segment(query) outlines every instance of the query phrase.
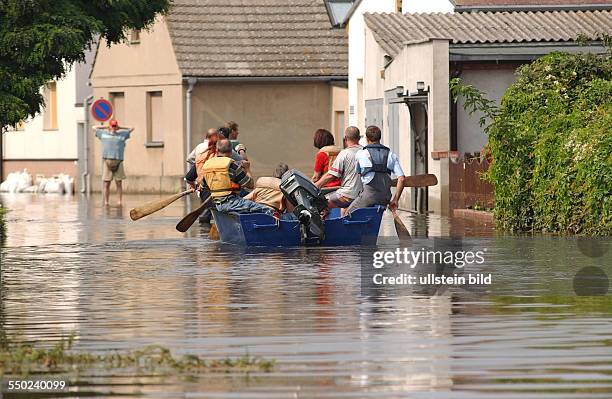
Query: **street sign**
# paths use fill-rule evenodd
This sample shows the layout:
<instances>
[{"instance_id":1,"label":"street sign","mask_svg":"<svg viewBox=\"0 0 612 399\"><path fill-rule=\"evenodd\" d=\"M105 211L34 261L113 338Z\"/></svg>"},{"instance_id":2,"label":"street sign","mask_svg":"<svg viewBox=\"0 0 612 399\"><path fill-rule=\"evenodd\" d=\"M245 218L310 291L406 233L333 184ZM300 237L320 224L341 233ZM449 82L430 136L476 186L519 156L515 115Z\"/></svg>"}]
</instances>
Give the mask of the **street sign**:
<instances>
[{"instance_id":1,"label":"street sign","mask_svg":"<svg viewBox=\"0 0 612 399\"><path fill-rule=\"evenodd\" d=\"M112 104L108 100L104 99L100 99L94 102L91 109L92 115L95 119L101 122L106 121L112 117L113 111Z\"/></svg>"}]
</instances>

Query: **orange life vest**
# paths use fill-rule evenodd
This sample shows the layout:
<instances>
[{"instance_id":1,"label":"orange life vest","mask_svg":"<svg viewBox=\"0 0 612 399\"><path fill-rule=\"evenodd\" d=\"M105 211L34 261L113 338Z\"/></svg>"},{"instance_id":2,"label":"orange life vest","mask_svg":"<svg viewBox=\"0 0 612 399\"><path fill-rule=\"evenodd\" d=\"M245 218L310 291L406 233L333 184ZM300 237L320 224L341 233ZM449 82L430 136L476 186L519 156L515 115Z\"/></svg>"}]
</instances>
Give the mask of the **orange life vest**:
<instances>
[{"instance_id":1,"label":"orange life vest","mask_svg":"<svg viewBox=\"0 0 612 399\"><path fill-rule=\"evenodd\" d=\"M196 155L195 166L196 166L197 178L196 180L198 184L201 184L204 177L204 172L203 168L205 163L211 158L216 156L216 152L211 149L208 149Z\"/></svg>"},{"instance_id":2,"label":"orange life vest","mask_svg":"<svg viewBox=\"0 0 612 399\"><path fill-rule=\"evenodd\" d=\"M222 156L217 156L209 159L202 165L202 174L213 198L222 197L232 194L236 194L240 192L240 186L231 180L229 172L229 168L232 162L234 162L231 158Z\"/></svg>"},{"instance_id":3,"label":"orange life vest","mask_svg":"<svg viewBox=\"0 0 612 399\"><path fill-rule=\"evenodd\" d=\"M325 146L320 149L319 152L321 152L325 153L328 157L328 170L330 169L338 155L341 150L340 148L334 145L328 145L330 146Z\"/></svg>"}]
</instances>

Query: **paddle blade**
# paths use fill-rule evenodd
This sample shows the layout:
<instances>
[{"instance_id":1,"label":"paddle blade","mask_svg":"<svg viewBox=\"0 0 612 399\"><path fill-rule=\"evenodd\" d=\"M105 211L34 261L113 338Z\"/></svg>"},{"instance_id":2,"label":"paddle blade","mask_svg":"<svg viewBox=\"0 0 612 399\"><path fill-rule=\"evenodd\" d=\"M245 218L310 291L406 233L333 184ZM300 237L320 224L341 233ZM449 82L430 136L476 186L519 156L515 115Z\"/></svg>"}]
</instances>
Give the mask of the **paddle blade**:
<instances>
[{"instance_id":1,"label":"paddle blade","mask_svg":"<svg viewBox=\"0 0 612 399\"><path fill-rule=\"evenodd\" d=\"M208 206L208 204L211 199L210 195L200 206L190 213L185 216L177 223L176 228L179 232L186 232L195 222L202 213Z\"/></svg>"},{"instance_id":2,"label":"paddle blade","mask_svg":"<svg viewBox=\"0 0 612 399\"><path fill-rule=\"evenodd\" d=\"M407 239L411 239L411 236L407 228L399 216L395 211L393 214L396 231L400 240Z\"/></svg>"},{"instance_id":3,"label":"paddle blade","mask_svg":"<svg viewBox=\"0 0 612 399\"><path fill-rule=\"evenodd\" d=\"M208 238L211 240L216 240L214 241L220 240L220 238L218 230L216 226L216 224L212 224L210 229Z\"/></svg>"},{"instance_id":4,"label":"paddle blade","mask_svg":"<svg viewBox=\"0 0 612 399\"><path fill-rule=\"evenodd\" d=\"M434 186L438 184L438 180L436 176L432 174L420 174L422 175L405 176L404 183L404 187L423 187ZM397 184L397 179L392 179L391 185L395 187Z\"/></svg>"},{"instance_id":5,"label":"paddle blade","mask_svg":"<svg viewBox=\"0 0 612 399\"><path fill-rule=\"evenodd\" d=\"M185 191L171 196L164 199L153 201L144 205L135 208L130 211L130 218L134 221L156 212L166 207L180 198L193 192L194 190L190 189Z\"/></svg>"}]
</instances>

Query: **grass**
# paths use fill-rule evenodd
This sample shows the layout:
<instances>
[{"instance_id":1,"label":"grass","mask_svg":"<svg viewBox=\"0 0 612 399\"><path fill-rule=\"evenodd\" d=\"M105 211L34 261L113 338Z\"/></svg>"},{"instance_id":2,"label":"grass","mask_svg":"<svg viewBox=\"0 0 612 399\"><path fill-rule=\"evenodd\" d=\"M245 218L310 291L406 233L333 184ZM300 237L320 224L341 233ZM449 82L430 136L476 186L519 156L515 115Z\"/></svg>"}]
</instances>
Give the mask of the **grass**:
<instances>
[{"instance_id":1,"label":"grass","mask_svg":"<svg viewBox=\"0 0 612 399\"><path fill-rule=\"evenodd\" d=\"M119 369L145 370L152 373L169 374L220 372L232 372L271 371L274 366L274 361L264 359L247 355L234 359L230 358L206 360L196 355L173 356L170 350L161 346L154 345L135 350L98 354L72 350L74 335L67 339L63 339L50 349L35 348L29 345L21 345L0 347L0 376L7 375L23 375L53 373L63 373L96 369L104 369L108 370Z\"/></svg>"}]
</instances>

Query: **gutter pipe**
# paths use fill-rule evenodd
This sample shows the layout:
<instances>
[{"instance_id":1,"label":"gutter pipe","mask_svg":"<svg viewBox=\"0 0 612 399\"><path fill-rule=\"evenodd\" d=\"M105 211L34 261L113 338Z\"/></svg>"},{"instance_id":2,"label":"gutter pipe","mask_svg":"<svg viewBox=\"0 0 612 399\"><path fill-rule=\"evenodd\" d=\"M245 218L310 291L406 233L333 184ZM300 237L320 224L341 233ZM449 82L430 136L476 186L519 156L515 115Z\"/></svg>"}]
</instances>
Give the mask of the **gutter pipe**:
<instances>
[{"instance_id":1,"label":"gutter pipe","mask_svg":"<svg viewBox=\"0 0 612 399\"><path fill-rule=\"evenodd\" d=\"M90 188L89 160L88 154L89 148L89 131L90 127L89 112L89 105L93 99L93 95L90 95L83 99L84 114L85 112L84 119L85 119L83 143L84 147L83 159L84 167L84 171L81 176L81 184L82 186L80 192L89 195L91 191Z\"/></svg>"},{"instance_id":2,"label":"gutter pipe","mask_svg":"<svg viewBox=\"0 0 612 399\"><path fill-rule=\"evenodd\" d=\"M194 86L197 84L197 79L192 77L187 80L188 86L186 93L186 135L185 139L186 145L186 151L184 155L185 159L192 149L192 94Z\"/></svg>"}]
</instances>

